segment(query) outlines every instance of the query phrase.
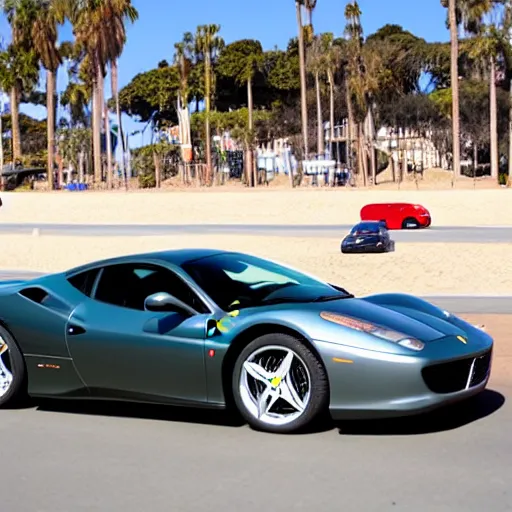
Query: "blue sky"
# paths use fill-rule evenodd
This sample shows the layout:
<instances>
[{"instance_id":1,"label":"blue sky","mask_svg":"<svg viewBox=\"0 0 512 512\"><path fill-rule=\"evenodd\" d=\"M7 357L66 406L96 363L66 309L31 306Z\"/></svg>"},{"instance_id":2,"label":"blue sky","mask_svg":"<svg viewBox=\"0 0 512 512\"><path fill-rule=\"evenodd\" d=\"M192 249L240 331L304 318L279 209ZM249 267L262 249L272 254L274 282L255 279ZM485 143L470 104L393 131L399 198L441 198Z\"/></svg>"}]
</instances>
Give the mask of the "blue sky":
<instances>
[{"instance_id":1,"label":"blue sky","mask_svg":"<svg viewBox=\"0 0 512 512\"><path fill-rule=\"evenodd\" d=\"M127 29L128 41L119 64L119 74L120 87L126 85L135 74L154 68L161 59L172 61L174 45L186 31L194 31L198 24L216 23L221 25L221 34L227 43L244 38L253 38L261 41L266 50L277 46L283 49L291 37L296 36L295 6L292 0L202 0L189 0L183 3L172 0L132 0L139 13L139 20ZM445 11L438 0L419 2L412 0L359 0L364 32L368 35L387 23L398 24L429 41L446 41L449 37L445 24ZM342 34L345 22L343 13L346 2L342 0L319 0L313 19L315 31ZM46 109L42 107L23 106L22 111L41 119L46 116ZM126 129L132 131L140 129L141 125L123 115L123 122ZM9 28L5 19L0 16L0 35L9 41ZM136 146L150 141L147 133L145 141L138 135L131 139L130 146ZM72 39L69 27L62 27L60 35L60 41ZM66 72L61 70L57 86L62 90L67 84ZM106 94L110 95L109 77L107 77ZM44 89L44 80L40 86Z\"/></svg>"}]
</instances>

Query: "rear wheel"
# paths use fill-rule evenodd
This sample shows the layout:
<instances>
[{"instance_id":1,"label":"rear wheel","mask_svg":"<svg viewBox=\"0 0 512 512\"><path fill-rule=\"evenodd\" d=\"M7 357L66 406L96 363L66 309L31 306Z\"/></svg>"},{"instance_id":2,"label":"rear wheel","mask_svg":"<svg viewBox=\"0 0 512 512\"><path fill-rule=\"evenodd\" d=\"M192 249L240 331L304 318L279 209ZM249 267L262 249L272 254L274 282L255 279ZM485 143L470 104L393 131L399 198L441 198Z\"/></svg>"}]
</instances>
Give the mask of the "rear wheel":
<instances>
[{"instance_id":1,"label":"rear wheel","mask_svg":"<svg viewBox=\"0 0 512 512\"><path fill-rule=\"evenodd\" d=\"M402 225L402 229L418 229L420 226L419 222L414 218L410 217L405 219L404 218Z\"/></svg>"},{"instance_id":2,"label":"rear wheel","mask_svg":"<svg viewBox=\"0 0 512 512\"><path fill-rule=\"evenodd\" d=\"M15 405L26 397L26 375L24 359L12 335L4 328L0 326L0 407L7 407Z\"/></svg>"},{"instance_id":3,"label":"rear wheel","mask_svg":"<svg viewBox=\"0 0 512 512\"><path fill-rule=\"evenodd\" d=\"M262 431L278 433L290 433L305 429L327 409L329 395L327 375L321 363L313 352L303 343L293 336L277 333L261 336L253 341L242 351L235 364L232 383L235 402L241 414L251 427Z\"/></svg>"}]
</instances>

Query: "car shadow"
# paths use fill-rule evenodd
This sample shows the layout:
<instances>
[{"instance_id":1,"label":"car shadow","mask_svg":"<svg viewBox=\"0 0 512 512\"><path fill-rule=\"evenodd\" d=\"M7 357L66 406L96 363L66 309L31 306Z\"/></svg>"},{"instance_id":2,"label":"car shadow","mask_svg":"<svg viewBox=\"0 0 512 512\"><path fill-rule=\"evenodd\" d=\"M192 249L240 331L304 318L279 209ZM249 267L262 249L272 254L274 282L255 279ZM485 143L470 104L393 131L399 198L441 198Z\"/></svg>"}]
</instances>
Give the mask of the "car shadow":
<instances>
[{"instance_id":1,"label":"car shadow","mask_svg":"<svg viewBox=\"0 0 512 512\"><path fill-rule=\"evenodd\" d=\"M62 400L38 399L34 404L37 410L60 413L140 419L146 419L158 421L189 423L231 427L242 427L246 422L235 412L200 408L178 407L179 406L146 404L131 402L122 402L95 400Z\"/></svg>"},{"instance_id":2,"label":"car shadow","mask_svg":"<svg viewBox=\"0 0 512 512\"><path fill-rule=\"evenodd\" d=\"M338 430L340 435L393 436L398 435L417 435L437 433L456 429L480 420L493 414L503 406L506 400L502 394L493 390L485 390L480 394L463 402L439 409L432 412L414 416L399 418L375 420L336 422L335 426Z\"/></svg>"},{"instance_id":3,"label":"car shadow","mask_svg":"<svg viewBox=\"0 0 512 512\"><path fill-rule=\"evenodd\" d=\"M367 420L333 421L327 413L304 430L294 435L310 435L336 430L343 436L380 436L429 434L456 429L489 416L501 408L505 402L505 397L497 391L485 390L479 395L464 402L428 413L416 416L389 419ZM60 413L140 419L171 422L200 424L233 428L239 428L247 425L246 421L235 411L218 410L137 403L133 402L97 401L37 399L32 402L32 407L42 411Z\"/></svg>"}]
</instances>

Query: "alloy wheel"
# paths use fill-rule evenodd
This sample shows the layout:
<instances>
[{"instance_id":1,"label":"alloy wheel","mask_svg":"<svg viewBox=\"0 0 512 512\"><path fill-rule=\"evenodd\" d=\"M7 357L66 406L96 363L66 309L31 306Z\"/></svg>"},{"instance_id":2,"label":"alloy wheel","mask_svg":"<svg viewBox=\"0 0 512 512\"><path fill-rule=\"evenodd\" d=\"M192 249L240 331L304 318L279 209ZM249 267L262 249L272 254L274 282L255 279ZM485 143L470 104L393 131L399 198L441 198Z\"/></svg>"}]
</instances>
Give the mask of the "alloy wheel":
<instances>
[{"instance_id":1,"label":"alloy wheel","mask_svg":"<svg viewBox=\"0 0 512 512\"><path fill-rule=\"evenodd\" d=\"M9 390L11 386L13 380L13 376L11 370L11 362L9 352L9 348L7 344L4 339L0 335L0 397L3 397Z\"/></svg>"},{"instance_id":2,"label":"alloy wheel","mask_svg":"<svg viewBox=\"0 0 512 512\"><path fill-rule=\"evenodd\" d=\"M243 362L239 382L239 389L240 397L247 411L256 419L267 425L278 426L286 425L294 421L302 415L307 408L311 395L311 378L307 367L302 358L292 349L276 345L272 345L259 348L252 352Z\"/></svg>"}]
</instances>

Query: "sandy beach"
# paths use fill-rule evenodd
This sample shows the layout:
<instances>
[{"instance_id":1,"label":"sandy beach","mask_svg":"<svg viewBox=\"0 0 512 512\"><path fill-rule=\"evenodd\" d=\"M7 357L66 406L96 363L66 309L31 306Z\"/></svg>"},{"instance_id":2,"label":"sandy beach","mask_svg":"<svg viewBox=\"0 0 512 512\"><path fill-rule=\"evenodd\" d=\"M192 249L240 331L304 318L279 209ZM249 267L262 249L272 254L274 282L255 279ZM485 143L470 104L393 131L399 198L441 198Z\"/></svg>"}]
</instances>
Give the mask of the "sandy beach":
<instances>
[{"instance_id":1,"label":"sandy beach","mask_svg":"<svg viewBox=\"0 0 512 512\"><path fill-rule=\"evenodd\" d=\"M50 272L63 270L93 260L131 253L187 247L207 247L247 252L279 261L343 286L358 295L387 291L395 291L418 294L510 294L512 290L512 244L397 244L395 252L385 254L365 255L342 255L339 249L340 240L328 238L316 239L223 235L196 235L153 237L72 237L17 235L2 235L0 239L0 268Z\"/></svg>"},{"instance_id":2,"label":"sandy beach","mask_svg":"<svg viewBox=\"0 0 512 512\"><path fill-rule=\"evenodd\" d=\"M11 223L39 222L44 223L119 223L198 224L216 223L239 224L351 224L358 221L361 207L372 202L409 202L421 204L431 211L433 226L512 225L512 190L503 188L486 189L424 190L354 189L285 189L261 188L254 190L223 187L222 189L153 191L81 192L28 193L20 192L1 193L3 205L0 209L0 222Z\"/></svg>"}]
</instances>

